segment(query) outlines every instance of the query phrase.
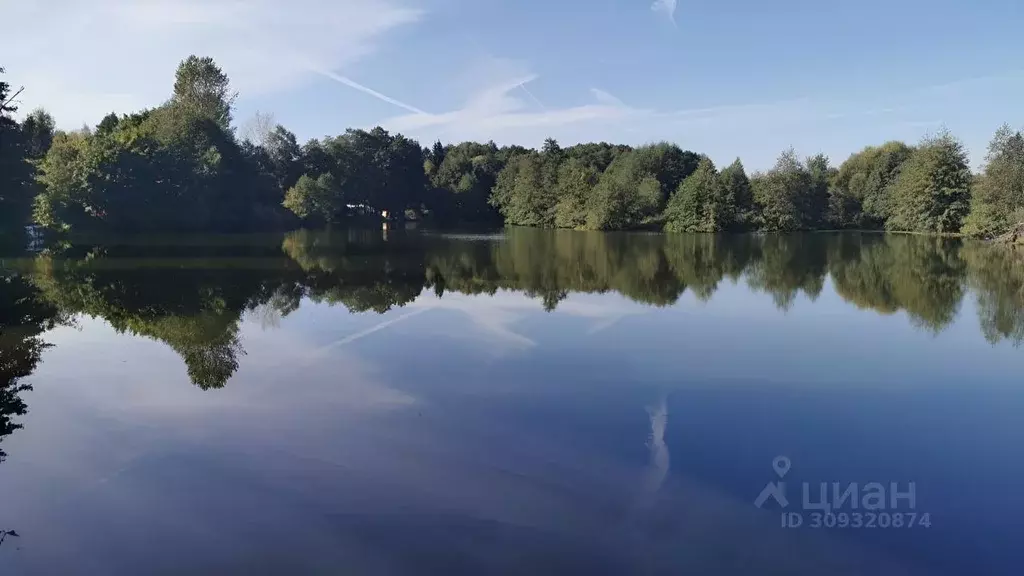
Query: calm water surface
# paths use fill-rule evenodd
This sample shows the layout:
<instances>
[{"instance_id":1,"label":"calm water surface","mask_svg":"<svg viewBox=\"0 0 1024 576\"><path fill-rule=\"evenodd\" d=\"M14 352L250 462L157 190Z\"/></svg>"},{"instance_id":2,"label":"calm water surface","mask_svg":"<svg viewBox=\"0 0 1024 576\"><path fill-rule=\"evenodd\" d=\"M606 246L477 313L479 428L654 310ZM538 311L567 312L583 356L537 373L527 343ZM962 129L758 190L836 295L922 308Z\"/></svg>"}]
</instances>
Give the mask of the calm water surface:
<instances>
[{"instance_id":1,"label":"calm water surface","mask_svg":"<svg viewBox=\"0 0 1024 576\"><path fill-rule=\"evenodd\" d=\"M1024 513L1024 266L1018 254L988 247L920 237L847 234L741 237L639 235L513 230L489 236L367 232L296 232L283 237L240 237L80 243L1 259L0 268L0 530L15 530L0 543L0 573L7 574L826 574L1022 574L1024 556L1019 544ZM858 487L859 508L843 502L829 526L814 527L820 484ZM867 511L861 498L872 481L885 487L886 509ZM788 505L754 501L777 481ZM892 483L916 496L890 501ZM802 526L782 527L795 514Z\"/></svg>"}]
</instances>

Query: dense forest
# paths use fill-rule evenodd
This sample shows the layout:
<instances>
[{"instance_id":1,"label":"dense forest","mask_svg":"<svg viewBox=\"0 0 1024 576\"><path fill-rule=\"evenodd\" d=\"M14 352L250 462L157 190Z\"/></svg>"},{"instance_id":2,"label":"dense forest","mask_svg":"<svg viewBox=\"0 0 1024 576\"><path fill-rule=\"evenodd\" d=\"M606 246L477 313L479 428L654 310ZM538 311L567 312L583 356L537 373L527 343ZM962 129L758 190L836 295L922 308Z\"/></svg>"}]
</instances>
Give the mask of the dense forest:
<instances>
[{"instance_id":1,"label":"dense forest","mask_svg":"<svg viewBox=\"0 0 1024 576\"><path fill-rule=\"evenodd\" d=\"M294 133L260 115L238 135L232 117L235 96L227 77L212 59L192 56L179 64L171 96L162 106L129 114L110 114L96 126L68 132L55 130L54 118L40 109L16 123L10 85L0 82L0 230L16 231L31 223L56 231L234 231L277 230L338 224L364 219L425 220L437 225L508 225L599 230L646 229L687 232L871 229L993 237L1014 230L1024 219L1024 135L1005 126L993 137L982 173L973 175L964 146L949 133L939 133L913 145L895 141L865 148L836 167L822 154L803 159L792 150L784 151L770 170L748 174L739 159L720 170L708 157L665 142L636 147L592 142L563 148L551 138L538 150L485 143L434 144L424 149L416 141L377 127L299 143Z\"/></svg>"}]
</instances>

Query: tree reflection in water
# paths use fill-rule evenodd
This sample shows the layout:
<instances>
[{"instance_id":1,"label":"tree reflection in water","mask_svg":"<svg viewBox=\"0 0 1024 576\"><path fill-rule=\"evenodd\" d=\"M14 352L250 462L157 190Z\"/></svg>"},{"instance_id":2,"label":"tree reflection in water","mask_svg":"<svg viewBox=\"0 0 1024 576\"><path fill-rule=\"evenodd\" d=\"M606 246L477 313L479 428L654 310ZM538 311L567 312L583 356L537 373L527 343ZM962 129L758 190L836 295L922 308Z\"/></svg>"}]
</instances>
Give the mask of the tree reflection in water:
<instances>
[{"instance_id":1,"label":"tree reflection in water","mask_svg":"<svg viewBox=\"0 0 1024 576\"><path fill-rule=\"evenodd\" d=\"M240 320L254 315L270 327L298 309L303 301L342 306L351 311L383 313L413 301L426 289L442 299L446 292L493 295L500 290L517 291L538 300L541 307L552 312L572 293L618 293L636 302L659 307L672 306L688 291L701 301L711 301L722 282L745 282L749 289L768 294L780 310L787 310L801 294L812 300L819 296L829 278L834 292L856 307L884 314L905 313L914 326L936 334L951 325L968 290L975 294L983 334L993 343L1008 339L1018 346L1024 339L1024 277L1017 253L1009 249L922 236L857 233L769 235L634 234L512 228L499 238L349 230L292 232L288 235L160 245L132 243L77 245L48 251L24 262L4 279L3 319L4 434L16 429L10 418L25 411L18 397L27 385L18 382L32 372L45 345L37 336L61 319L82 315L105 319L115 330L161 341L181 355L193 383L204 389L222 388L237 369L244 349L240 336Z\"/></svg>"}]
</instances>

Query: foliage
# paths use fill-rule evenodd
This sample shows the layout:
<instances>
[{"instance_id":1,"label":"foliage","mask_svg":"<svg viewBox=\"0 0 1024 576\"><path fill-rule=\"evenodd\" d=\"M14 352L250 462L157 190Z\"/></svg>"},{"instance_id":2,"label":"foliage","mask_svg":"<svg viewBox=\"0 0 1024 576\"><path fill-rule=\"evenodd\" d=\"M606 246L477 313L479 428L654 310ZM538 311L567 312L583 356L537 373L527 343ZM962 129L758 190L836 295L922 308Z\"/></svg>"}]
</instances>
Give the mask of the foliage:
<instances>
[{"instance_id":1,"label":"foliage","mask_svg":"<svg viewBox=\"0 0 1024 576\"><path fill-rule=\"evenodd\" d=\"M283 205L301 219L310 220L321 223L329 223L337 220L345 207L344 199L340 193L340 188L336 183L331 173L325 173L314 179L306 175L302 175L294 186L290 188L286 194Z\"/></svg>"},{"instance_id":2,"label":"foliage","mask_svg":"<svg viewBox=\"0 0 1024 576\"><path fill-rule=\"evenodd\" d=\"M230 129L233 104L238 95L231 90L228 78L212 58L192 55L180 63L176 73L172 104L183 109L185 114L209 118L225 130Z\"/></svg>"},{"instance_id":3,"label":"foliage","mask_svg":"<svg viewBox=\"0 0 1024 576\"><path fill-rule=\"evenodd\" d=\"M598 180L598 169L584 160L574 158L570 158L560 166L557 179L556 195L558 200L555 210L554 226L561 228L582 228L586 223L586 216L585 207Z\"/></svg>"},{"instance_id":4,"label":"foliage","mask_svg":"<svg viewBox=\"0 0 1024 576\"><path fill-rule=\"evenodd\" d=\"M679 189L671 198L666 209L665 231L673 232L720 232L731 226L735 216L735 201L721 180L712 161L704 156L695 171L680 184Z\"/></svg>"},{"instance_id":5,"label":"foliage","mask_svg":"<svg viewBox=\"0 0 1024 576\"><path fill-rule=\"evenodd\" d=\"M683 181L696 170L701 159L700 155L690 151L684 151L676 145L664 142L657 144L634 149L632 157L635 171L645 177L652 176L660 183L661 197L658 203L662 207L668 196L675 192Z\"/></svg>"},{"instance_id":6,"label":"foliage","mask_svg":"<svg viewBox=\"0 0 1024 576\"><path fill-rule=\"evenodd\" d=\"M62 321L58 311L43 300L29 281L19 275L6 272L0 278L0 441L23 426L15 418L27 414L27 407L22 397L23 393L32 390L32 386L24 381L35 369L41 358L42 353L48 346L39 335ZM0 448L0 463L7 456Z\"/></svg>"},{"instance_id":7,"label":"foliage","mask_svg":"<svg viewBox=\"0 0 1024 576\"><path fill-rule=\"evenodd\" d=\"M984 170L973 186L970 211L964 222L963 232L972 236L994 237L1004 233L1014 226L1024 221L1024 135L1019 131L1014 131L1004 124L997 132L990 144Z\"/></svg>"},{"instance_id":8,"label":"foliage","mask_svg":"<svg viewBox=\"0 0 1024 576\"><path fill-rule=\"evenodd\" d=\"M472 142L466 142L446 147L441 155L441 161L430 181L428 204L437 222L445 224L469 223L488 224L497 224L501 222L500 212L491 199L499 174L509 160L518 154L511 152L503 154L494 143L483 144ZM439 157L435 153L434 162Z\"/></svg>"},{"instance_id":9,"label":"foliage","mask_svg":"<svg viewBox=\"0 0 1024 576\"><path fill-rule=\"evenodd\" d=\"M631 147L623 145L615 145L604 142L599 143L585 143L576 145L565 149L565 155L567 159L574 159L598 173L603 172L619 155L632 150Z\"/></svg>"},{"instance_id":10,"label":"foliage","mask_svg":"<svg viewBox=\"0 0 1024 576\"><path fill-rule=\"evenodd\" d=\"M889 197L890 187L895 180L903 164L913 153L914 149L901 142L892 141L877 147L870 146L850 156L839 168L834 178L829 198L829 222L835 228L881 229L891 214Z\"/></svg>"},{"instance_id":11,"label":"foliage","mask_svg":"<svg viewBox=\"0 0 1024 576\"><path fill-rule=\"evenodd\" d=\"M542 227L563 227L597 229L624 229L650 226L660 221L667 199L696 168L700 158L693 152L683 151L674 145L663 143L633 149L604 143L579 145L564 150L552 139L548 139L540 152L510 149L509 159L499 175L490 198L490 203L498 209L506 224Z\"/></svg>"},{"instance_id":12,"label":"foliage","mask_svg":"<svg viewBox=\"0 0 1024 576\"><path fill-rule=\"evenodd\" d=\"M886 230L941 233L959 232L969 209L972 179L965 150L962 144L947 132L924 140L902 167L891 191L891 215L886 222Z\"/></svg>"},{"instance_id":13,"label":"foliage","mask_svg":"<svg viewBox=\"0 0 1024 576\"><path fill-rule=\"evenodd\" d=\"M79 246L58 259L46 253L37 257L30 277L41 302L68 316L80 314L103 318L117 331L153 339L166 344L183 358L189 379L200 388L222 388L238 366L238 358L244 354L238 334L239 322L244 312L271 298L278 287L285 285L285 271L241 265L245 262L223 258L210 260L217 251L208 245L197 248L173 247L162 250L141 251L134 245L109 247ZM247 258L280 256L278 244L244 246ZM133 259L138 265L131 267L111 265L126 257L137 258L140 253L148 257Z\"/></svg>"},{"instance_id":14,"label":"foliage","mask_svg":"<svg viewBox=\"0 0 1024 576\"><path fill-rule=\"evenodd\" d=\"M534 153L528 153L513 158L502 170L499 174L491 196L491 203L498 207L506 223L512 225L543 227L552 227L555 223L555 210L557 202L556 188L548 174L550 165L542 155Z\"/></svg>"},{"instance_id":15,"label":"foliage","mask_svg":"<svg viewBox=\"0 0 1024 576\"><path fill-rule=\"evenodd\" d=\"M38 164L41 190L35 202L34 219L41 225L59 230L132 232L137 231L239 230L278 226L285 221L280 192L270 174L261 168L260 157L239 145L223 123L229 119L230 98L224 98L228 81L208 59L189 58L179 70L175 94L168 105L119 118L107 116L95 132L56 133L51 148Z\"/></svg>"},{"instance_id":16,"label":"foliage","mask_svg":"<svg viewBox=\"0 0 1024 576\"><path fill-rule=\"evenodd\" d=\"M838 237L842 244L835 246L829 260L829 269L837 294L861 308L872 309L885 314L891 314L901 310L905 311L915 325L936 333L953 323L965 291L964 280L967 267L961 256L959 242L938 238L892 235L864 234Z\"/></svg>"},{"instance_id":17,"label":"foliage","mask_svg":"<svg viewBox=\"0 0 1024 576\"><path fill-rule=\"evenodd\" d=\"M809 228L821 229L829 227L829 192L831 183L836 176L837 170L830 166L828 157L822 154L818 154L807 159L806 165L809 173L809 187L806 193L803 210L806 224Z\"/></svg>"},{"instance_id":18,"label":"foliage","mask_svg":"<svg viewBox=\"0 0 1024 576\"><path fill-rule=\"evenodd\" d=\"M814 210L815 199L811 187L811 175L806 165L798 159L794 151L790 149L782 153L773 169L763 174L755 175L752 181L752 188L755 200L759 210L759 224L763 230L775 232L811 229L816 221Z\"/></svg>"},{"instance_id":19,"label":"foliage","mask_svg":"<svg viewBox=\"0 0 1024 576\"><path fill-rule=\"evenodd\" d=\"M271 224L280 218L279 201L272 181L220 126L204 116L191 116L172 105L121 118L109 132L92 134L80 133L58 133L51 148L39 165L42 191L36 200L35 217L38 223L55 229L102 230L127 232L157 230L185 231L210 229L239 230Z\"/></svg>"},{"instance_id":20,"label":"foliage","mask_svg":"<svg viewBox=\"0 0 1024 576\"><path fill-rule=\"evenodd\" d=\"M7 101L12 97L9 84L0 79L0 236L6 231L20 231L24 225L28 223L33 193L30 184L32 170L30 165L26 162L27 156L20 127L11 117L18 109ZM0 67L0 76L5 71Z\"/></svg>"},{"instance_id":21,"label":"foliage","mask_svg":"<svg viewBox=\"0 0 1024 576\"><path fill-rule=\"evenodd\" d=\"M21 123L20 129L26 158L33 160L40 160L49 149L53 141L55 130L55 121L49 113L42 109L37 109L28 115Z\"/></svg>"},{"instance_id":22,"label":"foliage","mask_svg":"<svg viewBox=\"0 0 1024 576\"><path fill-rule=\"evenodd\" d=\"M733 224L736 229L741 230L751 229L756 225L755 209L751 184L741 161L738 157L734 162L720 172L720 177L726 198L731 198L734 205L734 213Z\"/></svg>"},{"instance_id":23,"label":"foliage","mask_svg":"<svg viewBox=\"0 0 1024 576\"><path fill-rule=\"evenodd\" d=\"M303 158L303 151L297 140L296 136L281 125L277 125L267 133L261 145L266 154L266 158L269 163L269 170L273 175L279 187L284 190L291 188L304 173Z\"/></svg>"},{"instance_id":24,"label":"foliage","mask_svg":"<svg viewBox=\"0 0 1024 576\"><path fill-rule=\"evenodd\" d=\"M968 284L976 298L976 308L983 334L992 345L1006 339L1018 348L1024 341L1024 258L1016 249L995 248L976 242L970 242L964 246L962 253L968 274Z\"/></svg>"},{"instance_id":25,"label":"foliage","mask_svg":"<svg viewBox=\"0 0 1024 576\"><path fill-rule=\"evenodd\" d=\"M750 259L750 264L746 272L747 284L752 289L770 294L778 309L788 310L801 292L812 300L816 299L822 291L828 262L827 255L827 245L813 236L796 234L774 234L761 236L756 240L754 248L756 255Z\"/></svg>"},{"instance_id":26,"label":"foliage","mask_svg":"<svg viewBox=\"0 0 1024 576\"><path fill-rule=\"evenodd\" d=\"M279 127L270 136L270 155L275 175L280 183L302 182L298 175L303 174L312 181L320 182L324 175L331 175L330 186L321 186L315 190L306 182L297 190L293 186L286 194L286 206L302 218L313 217L319 221L336 222L348 216L373 213L400 217L409 208L421 209L426 198L427 182L422 151L417 143L399 134L393 135L378 127L371 130L349 130L341 136L310 141L300 150L292 134ZM310 198L318 208L302 209L304 196Z\"/></svg>"},{"instance_id":27,"label":"foliage","mask_svg":"<svg viewBox=\"0 0 1024 576\"><path fill-rule=\"evenodd\" d=\"M5 81L0 80L0 117L7 118L10 122L10 115L17 111L17 107L12 105L9 101L12 97L10 94L10 85ZM0 67L0 75L7 71L2 67Z\"/></svg>"}]
</instances>

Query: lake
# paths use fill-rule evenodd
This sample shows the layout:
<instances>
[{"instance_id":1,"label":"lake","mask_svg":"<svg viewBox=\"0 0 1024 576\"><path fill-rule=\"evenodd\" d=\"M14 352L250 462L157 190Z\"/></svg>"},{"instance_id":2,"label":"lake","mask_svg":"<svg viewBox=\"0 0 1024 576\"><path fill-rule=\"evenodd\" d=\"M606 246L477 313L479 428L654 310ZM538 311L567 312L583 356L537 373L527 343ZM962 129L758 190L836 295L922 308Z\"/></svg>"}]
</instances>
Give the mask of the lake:
<instances>
[{"instance_id":1,"label":"lake","mask_svg":"<svg viewBox=\"0 0 1024 576\"><path fill-rule=\"evenodd\" d=\"M1 574L779 574L1021 574L1024 556L1018 540L1024 511L1024 348L1024 269L1020 254L998 247L920 236L844 233L750 236L620 234L514 229L492 234L446 234L421 231L298 231L287 235L82 240L26 255L9 250L0 261L0 526Z\"/></svg>"}]
</instances>

